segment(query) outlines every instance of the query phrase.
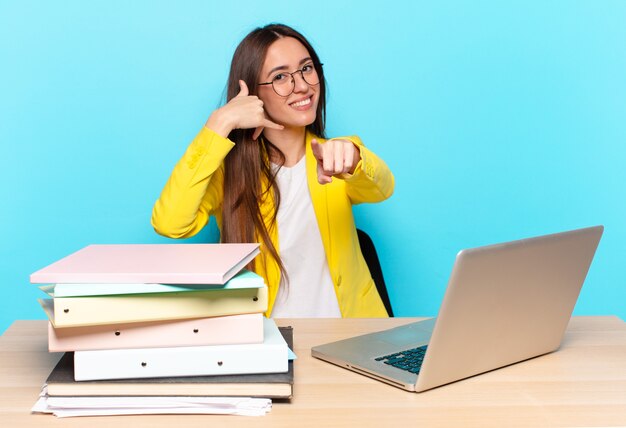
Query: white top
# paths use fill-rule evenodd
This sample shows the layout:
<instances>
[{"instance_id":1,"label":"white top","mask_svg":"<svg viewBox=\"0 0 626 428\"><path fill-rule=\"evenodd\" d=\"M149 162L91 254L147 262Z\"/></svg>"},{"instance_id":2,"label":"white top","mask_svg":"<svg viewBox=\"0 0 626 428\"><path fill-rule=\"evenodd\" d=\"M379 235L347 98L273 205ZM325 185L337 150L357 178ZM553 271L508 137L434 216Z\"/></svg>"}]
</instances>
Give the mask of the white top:
<instances>
[{"instance_id":1,"label":"white top","mask_svg":"<svg viewBox=\"0 0 626 428\"><path fill-rule=\"evenodd\" d=\"M297 164L292 167L281 167L277 175L277 182L281 197L277 217L279 244L279 252L289 278L288 283L282 278L271 316L275 318L324 317L341 317L340 311L329 269L307 182L305 156Z\"/></svg>"}]
</instances>

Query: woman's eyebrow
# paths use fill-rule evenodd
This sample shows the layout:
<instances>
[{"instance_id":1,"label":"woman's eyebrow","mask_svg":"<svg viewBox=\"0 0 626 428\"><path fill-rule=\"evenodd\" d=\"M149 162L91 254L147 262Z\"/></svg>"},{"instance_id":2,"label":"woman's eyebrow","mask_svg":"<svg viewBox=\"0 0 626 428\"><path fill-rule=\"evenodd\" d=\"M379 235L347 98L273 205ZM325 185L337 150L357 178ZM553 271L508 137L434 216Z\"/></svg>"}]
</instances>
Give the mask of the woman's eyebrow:
<instances>
[{"instance_id":1,"label":"woman's eyebrow","mask_svg":"<svg viewBox=\"0 0 626 428\"><path fill-rule=\"evenodd\" d=\"M267 78L268 77L275 72L280 70L284 70L288 69L288 66L286 65L283 65L272 68L267 74ZM299 61L299 66L300 66L309 61L311 61L311 57L306 57Z\"/></svg>"}]
</instances>

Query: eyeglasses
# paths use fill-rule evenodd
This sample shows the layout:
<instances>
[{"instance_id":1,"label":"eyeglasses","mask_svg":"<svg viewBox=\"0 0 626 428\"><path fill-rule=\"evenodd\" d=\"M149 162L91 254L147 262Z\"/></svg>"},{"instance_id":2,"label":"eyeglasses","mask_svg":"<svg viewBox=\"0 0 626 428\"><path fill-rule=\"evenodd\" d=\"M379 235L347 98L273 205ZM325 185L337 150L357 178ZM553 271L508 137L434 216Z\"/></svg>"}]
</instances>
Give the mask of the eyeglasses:
<instances>
[{"instance_id":1,"label":"eyeglasses","mask_svg":"<svg viewBox=\"0 0 626 428\"><path fill-rule=\"evenodd\" d=\"M320 83L319 76L313 63L307 63L302 68L290 73L291 72L282 72L274 76L270 82L257 83L260 85L271 85L276 94L283 97L287 97L293 93L295 89L295 80L294 75L299 73L304 81L310 86L315 86ZM321 66L324 64L318 64Z\"/></svg>"}]
</instances>

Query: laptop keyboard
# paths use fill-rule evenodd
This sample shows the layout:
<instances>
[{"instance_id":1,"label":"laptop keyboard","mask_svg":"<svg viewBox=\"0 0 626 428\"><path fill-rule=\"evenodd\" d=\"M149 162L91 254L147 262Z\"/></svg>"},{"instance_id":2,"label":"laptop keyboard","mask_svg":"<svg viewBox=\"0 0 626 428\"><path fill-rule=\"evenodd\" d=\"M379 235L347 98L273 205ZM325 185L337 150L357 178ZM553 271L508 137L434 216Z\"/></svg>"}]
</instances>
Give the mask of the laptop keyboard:
<instances>
[{"instance_id":1,"label":"laptop keyboard","mask_svg":"<svg viewBox=\"0 0 626 428\"><path fill-rule=\"evenodd\" d=\"M427 345L423 346L375 358L375 360L383 363L415 374L419 374L426 351Z\"/></svg>"}]
</instances>

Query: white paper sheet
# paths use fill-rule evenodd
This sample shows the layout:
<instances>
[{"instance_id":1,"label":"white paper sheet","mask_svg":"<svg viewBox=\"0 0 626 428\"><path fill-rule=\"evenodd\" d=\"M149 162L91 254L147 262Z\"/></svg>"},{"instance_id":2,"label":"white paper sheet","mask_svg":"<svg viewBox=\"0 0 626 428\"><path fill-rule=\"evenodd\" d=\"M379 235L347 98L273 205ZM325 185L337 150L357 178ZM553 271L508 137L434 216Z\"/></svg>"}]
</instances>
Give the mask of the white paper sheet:
<instances>
[{"instance_id":1,"label":"white paper sheet","mask_svg":"<svg viewBox=\"0 0 626 428\"><path fill-rule=\"evenodd\" d=\"M239 397L104 397L49 397L44 387L39 399L30 411L38 413L51 413L58 417L99 416L114 415L167 414L210 414L256 416L266 415L271 409L272 404L271 399Z\"/></svg>"}]
</instances>

